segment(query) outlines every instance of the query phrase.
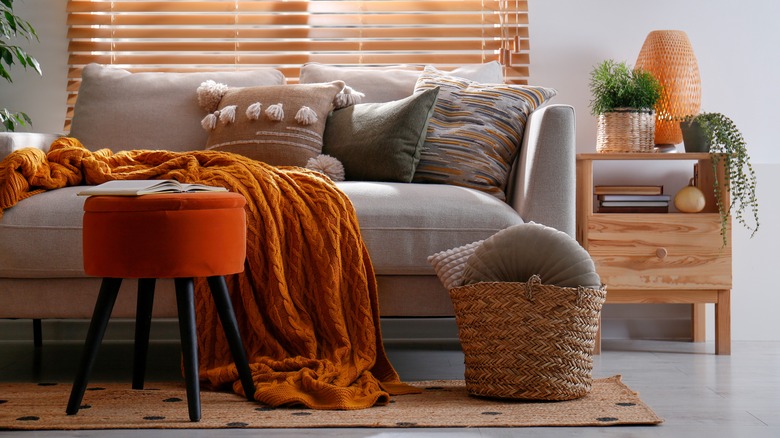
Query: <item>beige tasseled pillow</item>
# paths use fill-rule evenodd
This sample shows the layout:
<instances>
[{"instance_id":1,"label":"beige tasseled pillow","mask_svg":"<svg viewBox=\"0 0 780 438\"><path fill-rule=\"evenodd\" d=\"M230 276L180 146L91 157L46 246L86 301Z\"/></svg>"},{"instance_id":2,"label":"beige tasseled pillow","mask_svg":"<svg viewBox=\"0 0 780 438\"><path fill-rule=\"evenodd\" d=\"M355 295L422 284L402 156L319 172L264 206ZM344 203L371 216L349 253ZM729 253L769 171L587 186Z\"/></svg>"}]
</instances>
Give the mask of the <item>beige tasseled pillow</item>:
<instances>
[{"instance_id":1,"label":"beige tasseled pillow","mask_svg":"<svg viewBox=\"0 0 780 438\"><path fill-rule=\"evenodd\" d=\"M355 103L359 100L359 94L353 92L341 81L317 84L270 86L239 88L230 88L207 81L197 90L200 104L208 113L201 124L209 133L206 149L232 152L273 165L298 166L305 167L309 159L319 156L322 150L325 125L329 113L335 108Z\"/></svg>"}]
</instances>

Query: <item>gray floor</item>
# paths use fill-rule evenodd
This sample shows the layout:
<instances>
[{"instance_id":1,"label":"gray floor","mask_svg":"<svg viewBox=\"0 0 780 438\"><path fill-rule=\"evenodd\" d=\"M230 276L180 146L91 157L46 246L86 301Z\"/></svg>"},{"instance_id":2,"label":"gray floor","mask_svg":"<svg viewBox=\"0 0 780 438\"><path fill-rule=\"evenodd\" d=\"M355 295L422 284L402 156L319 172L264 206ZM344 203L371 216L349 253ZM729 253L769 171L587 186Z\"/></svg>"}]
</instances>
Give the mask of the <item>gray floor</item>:
<instances>
[{"instance_id":1,"label":"gray floor","mask_svg":"<svg viewBox=\"0 0 780 438\"><path fill-rule=\"evenodd\" d=\"M518 436L551 437L566 436L591 437L780 437L780 342L734 342L732 356L714 356L712 343L694 344L683 342L613 341L604 342L604 353L595 359L594 378L619 374L665 421L662 425L650 427L551 428L397 429L233 430L136 431L48 432L0 432L3 437L48 437L59 436L82 437L245 437L252 436L275 437L313 436L322 437L373 437L382 438L400 436L431 437L499 437ZM80 342L62 341L46 342L41 350L34 349L29 342L3 341L0 345L0 381L71 381L81 347ZM404 380L445 379L462 379L463 367L462 353L451 343L393 343L387 346L391 359ZM131 344L115 341L104 344L91 381L130 379ZM180 378L178 348L175 342L154 342L151 352L157 364L150 372L149 380L170 380Z\"/></svg>"}]
</instances>

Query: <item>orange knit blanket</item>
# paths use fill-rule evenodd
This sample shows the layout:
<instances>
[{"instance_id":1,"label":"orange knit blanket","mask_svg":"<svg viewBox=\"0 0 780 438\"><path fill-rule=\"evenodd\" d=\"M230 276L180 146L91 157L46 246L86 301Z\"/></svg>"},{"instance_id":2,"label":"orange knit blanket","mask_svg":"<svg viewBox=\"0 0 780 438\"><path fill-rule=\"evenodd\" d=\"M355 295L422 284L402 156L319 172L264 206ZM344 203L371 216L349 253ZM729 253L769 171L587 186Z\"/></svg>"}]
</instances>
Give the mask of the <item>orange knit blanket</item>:
<instances>
[{"instance_id":1,"label":"orange knit blanket","mask_svg":"<svg viewBox=\"0 0 780 438\"><path fill-rule=\"evenodd\" d=\"M366 248L362 240L353 206L345 195L327 178L315 172L299 168L274 167L233 154L209 151L175 152L138 150L115 153L105 150L90 153L74 138L61 138L53 143L47 155L36 149L25 149L12 153L0 163L0 212L37 193L70 185L97 184L116 179L174 179L187 183L200 183L223 186L244 196L247 201L247 259L245 273L230 275L227 279L256 387L255 400L274 406L297 404L319 409L359 409L388 403L391 395L418 391L403 384L385 355L380 332L375 276ZM196 281L196 307L199 342L201 379L214 387L232 386L233 392L243 393L227 342L222 333L216 312L205 279Z\"/></svg>"}]
</instances>

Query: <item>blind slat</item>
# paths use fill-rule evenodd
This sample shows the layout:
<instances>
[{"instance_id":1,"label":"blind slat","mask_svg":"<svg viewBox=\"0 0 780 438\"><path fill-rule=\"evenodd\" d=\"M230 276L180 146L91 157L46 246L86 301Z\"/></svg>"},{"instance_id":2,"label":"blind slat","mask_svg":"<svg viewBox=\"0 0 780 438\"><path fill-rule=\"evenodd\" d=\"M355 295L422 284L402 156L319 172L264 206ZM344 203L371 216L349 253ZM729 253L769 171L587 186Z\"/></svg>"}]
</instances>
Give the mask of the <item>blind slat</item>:
<instances>
[{"instance_id":1,"label":"blind slat","mask_svg":"<svg viewBox=\"0 0 780 438\"><path fill-rule=\"evenodd\" d=\"M67 4L68 17L69 61L66 130L69 126L78 92L82 68L92 62L117 65L132 71L196 71L237 70L264 67L278 68L291 83L296 83L301 65L307 62L341 65L431 65L447 70L463 65L497 60L503 63L506 81L512 83L527 83L529 68L528 2L501 0L311 0L201 1L69 0Z\"/></svg>"}]
</instances>

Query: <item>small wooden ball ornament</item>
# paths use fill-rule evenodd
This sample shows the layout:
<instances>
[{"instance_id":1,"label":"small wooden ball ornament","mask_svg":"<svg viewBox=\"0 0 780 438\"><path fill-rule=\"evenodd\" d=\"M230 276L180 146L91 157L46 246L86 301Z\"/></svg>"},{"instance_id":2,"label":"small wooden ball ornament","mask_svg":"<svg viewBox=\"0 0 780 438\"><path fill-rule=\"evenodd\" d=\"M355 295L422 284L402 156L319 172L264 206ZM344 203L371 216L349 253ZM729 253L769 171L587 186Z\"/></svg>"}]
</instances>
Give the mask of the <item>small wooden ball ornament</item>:
<instances>
[{"instance_id":1,"label":"small wooden ball ornament","mask_svg":"<svg viewBox=\"0 0 780 438\"><path fill-rule=\"evenodd\" d=\"M686 213L696 213L702 211L706 205L704 193L699 188L695 186L691 178L689 185L678 191L674 198L674 206L680 211Z\"/></svg>"}]
</instances>

